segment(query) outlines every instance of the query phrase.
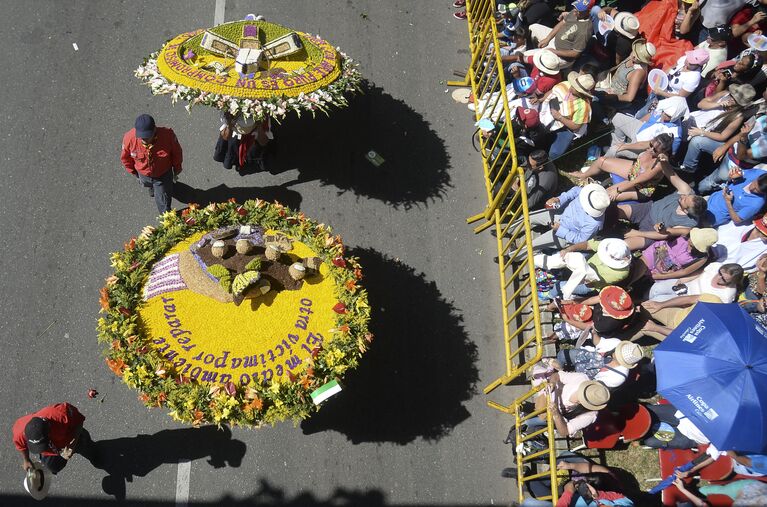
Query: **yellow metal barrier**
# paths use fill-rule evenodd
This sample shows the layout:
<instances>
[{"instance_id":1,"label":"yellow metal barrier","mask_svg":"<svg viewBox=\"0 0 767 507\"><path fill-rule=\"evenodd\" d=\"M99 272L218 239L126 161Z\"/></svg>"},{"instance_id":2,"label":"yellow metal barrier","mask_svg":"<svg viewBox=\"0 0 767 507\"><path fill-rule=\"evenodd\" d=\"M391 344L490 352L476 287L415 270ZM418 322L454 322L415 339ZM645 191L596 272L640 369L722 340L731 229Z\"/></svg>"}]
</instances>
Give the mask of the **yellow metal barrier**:
<instances>
[{"instance_id":1,"label":"yellow metal barrier","mask_svg":"<svg viewBox=\"0 0 767 507\"><path fill-rule=\"evenodd\" d=\"M480 136L480 144L482 157L483 173L487 196L487 204L484 211L466 219L469 224L484 219L484 223L475 228L475 232L479 232L491 226L494 211L499 209L508 195L517 165L517 159L504 75L495 16L495 0L467 0L467 13L471 59L464 82L449 81L449 85L471 86L474 99L476 119L488 118L496 124L494 134L487 138Z\"/></svg>"},{"instance_id":2,"label":"yellow metal barrier","mask_svg":"<svg viewBox=\"0 0 767 507\"><path fill-rule=\"evenodd\" d=\"M556 455L554 425L552 417L548 407L548 393L543 394L546 398L546 408L535 410L526 415L521 412L521 405L528 401L534 401L534 397L548 385L545 381L538 386L531 389L508 406L504 406L494 402L487 402L490 406L515 417L516 437L514 445L518 450L520 445L524 446L529 441L545 442L543 449L528 453L516 452L516 463L518 474L517 480L518 496L520 503L524 498L524 484L534 480L548 478L551 482L551 496L538 497L539 500L550 500L555 505L558 500L558 473L556 465ZM519 427L529 420L538 416L545 419L546 425L541 429L523 435ZM525 465L534 461L543 461L548 464L548 470L524 475Z\"/></svg>"}]
</instances>

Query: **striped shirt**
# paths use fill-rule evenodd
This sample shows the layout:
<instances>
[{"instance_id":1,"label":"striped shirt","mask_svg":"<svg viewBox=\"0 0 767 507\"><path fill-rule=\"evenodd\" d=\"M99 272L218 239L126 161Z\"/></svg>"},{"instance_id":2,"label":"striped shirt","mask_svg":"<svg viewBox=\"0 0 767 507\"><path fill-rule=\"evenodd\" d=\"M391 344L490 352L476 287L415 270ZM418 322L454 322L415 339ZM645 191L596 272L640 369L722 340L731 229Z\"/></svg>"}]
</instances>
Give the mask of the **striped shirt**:
<instances>
[{"instance_id":1,"label":"striped shirt","mask_svg":"<svg viewBox=\"0 0 767 507\"><path fill-rule=\"evenodd\" d=\"M586 133L587 126L591 118L591 101L575 95L571 90L571 86L569 82L565 81L558 84L553 87L547 101L543 104L540 115L541 123L548 127L552 131L558 130L564 127L562 123L554 120L550 112L549 101L555 98L559 100L559 111L561 115L582 126L575 132L575 138L580 137Z\"/></svg>"}]
</instances>

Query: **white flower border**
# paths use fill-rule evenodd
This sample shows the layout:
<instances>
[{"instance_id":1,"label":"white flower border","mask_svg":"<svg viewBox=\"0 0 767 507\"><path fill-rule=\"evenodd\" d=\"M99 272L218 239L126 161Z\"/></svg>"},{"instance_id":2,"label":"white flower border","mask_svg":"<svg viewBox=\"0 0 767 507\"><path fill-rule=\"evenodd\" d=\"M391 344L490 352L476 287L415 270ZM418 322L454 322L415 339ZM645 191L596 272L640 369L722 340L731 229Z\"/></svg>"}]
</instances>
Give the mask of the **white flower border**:
<instances>
[{"instance_id":1,"label":"white flower border","mask_svg":"<svg viewBox=\"0 0 767 507\"><path fill-rule=\"evenodd\" d=\"M184 107L189 113L196 104L207 105L236 115L241 114L245 117L260 120L270 117L279 122L290 112L295 112L299 117L303 111L310 111L314 117L318 109L326 114L331 106L344 107L349 104L345 92L361 91L360 86L362 76L356 63L338 48L335 49L341 56L341 75L331 84L309 93L302 93L296 97L287 98L281 97L273 97L265 99L251 99L207 92L170 81L159 72L157 65L158 52L153 53L134 71L134 75L145 83L154 95L170 94L173 105L181 99L189 103Z\"/></svg>"}]
</instances>

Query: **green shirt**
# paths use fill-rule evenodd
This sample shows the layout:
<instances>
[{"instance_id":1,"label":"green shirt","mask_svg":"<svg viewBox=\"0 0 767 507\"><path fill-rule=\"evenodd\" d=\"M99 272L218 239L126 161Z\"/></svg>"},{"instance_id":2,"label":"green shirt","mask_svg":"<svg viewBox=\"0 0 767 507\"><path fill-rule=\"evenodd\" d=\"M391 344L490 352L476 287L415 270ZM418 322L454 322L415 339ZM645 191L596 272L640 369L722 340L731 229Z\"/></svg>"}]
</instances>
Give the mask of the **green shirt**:
<instances>
[{"instance_id":1,"label":"green shirt","mask_svg":"<svg viewBox=\"0 0 767 507\"><path fill-rule=\"evenodd\" d=\"M622 269L615 269L608 266L602 262L596 253L586 261L597 273L599 280L590 283L589 285L598 290L610 285L614 285L626 279L630 271L630 265ZM600 241L591 239L587 243L589 249L596 252Z\"/></svg>"}]
</instances>

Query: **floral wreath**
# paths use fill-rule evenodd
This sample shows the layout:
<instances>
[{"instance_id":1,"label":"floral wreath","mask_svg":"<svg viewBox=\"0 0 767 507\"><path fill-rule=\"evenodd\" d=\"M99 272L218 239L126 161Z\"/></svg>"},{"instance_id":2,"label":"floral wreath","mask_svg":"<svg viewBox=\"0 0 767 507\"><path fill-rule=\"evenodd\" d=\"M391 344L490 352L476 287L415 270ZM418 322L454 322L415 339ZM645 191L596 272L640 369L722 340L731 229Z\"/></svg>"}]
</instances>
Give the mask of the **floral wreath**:
<instances>
[{"instance_id":1,"label":"floral wreath","mask_svg":"<svg viewBox=\"0 0 767 507\"><path fill-rule=\"evenodd\" d=\"M344 93L359 91L362 77L357 64L345 54L319 37L306 34L299 34L306 47L316 53L319 63L304 70L302 74L283 74L262 79L237 79L238 89L230 84L233 79L212 71L207 72L196 67L191 63L196 56L194 49L201 50L192 43L200 38L203 29L182 34L168 41L158 52L152 53L133 74L149 86L153 94L171 94L172 103L182 100L189 102L185 107L189 111L197 104L207 105L230 113L260 120L270 117L278 121L294 110L298 116L304 111L309 111L314 115L317 110L327 113L331 106L344 107L349 105ZM248 23L258 24L260 28L279 33L288 29L272 23L239 21L215 27L212 31L228 33ZM300 76L310 76L306 80Z\"/></svg>"},{"instance_id":2,"label":"floral wreath","mask_svg":"<svg viewBox=\"0 0 767 507\"><path fill-rule=\"evenodd\" d=\"M123 250L111 255L111 264L115 271L100 291L101 313L97 327L99 343L106 344L106 360L108 367L128 385L140 391L139 399L150 407L168 407L173 418L196 426L208 422L247 426L257 426L289 419L296 421L307 417L317 409L310 396L311 392L356 367L373 338L367 327L370 315L366 291L358 285L362 272L356 258L344 256L344 246L339 235L334 236L330 227L312 220L276 202L272 203L257 199L240 204L231 199L225 203L214 203L202 208L193 204L181 212L172 211L161 214L159 227L146 226L140 235L129 240ZM337 315L332 340L314 350L297 374L288 372L288 376L245 386L229 382L224 385L192 381L183 375L151 345L151 337L144 334L137 310L142 301L142 289L154 263L162 258L173 246L194 234L222 227L256 223L285 233L310 246L329 267L329 275L335 282L337 303L333 308Z\"/></svg>"}]
</instances>

